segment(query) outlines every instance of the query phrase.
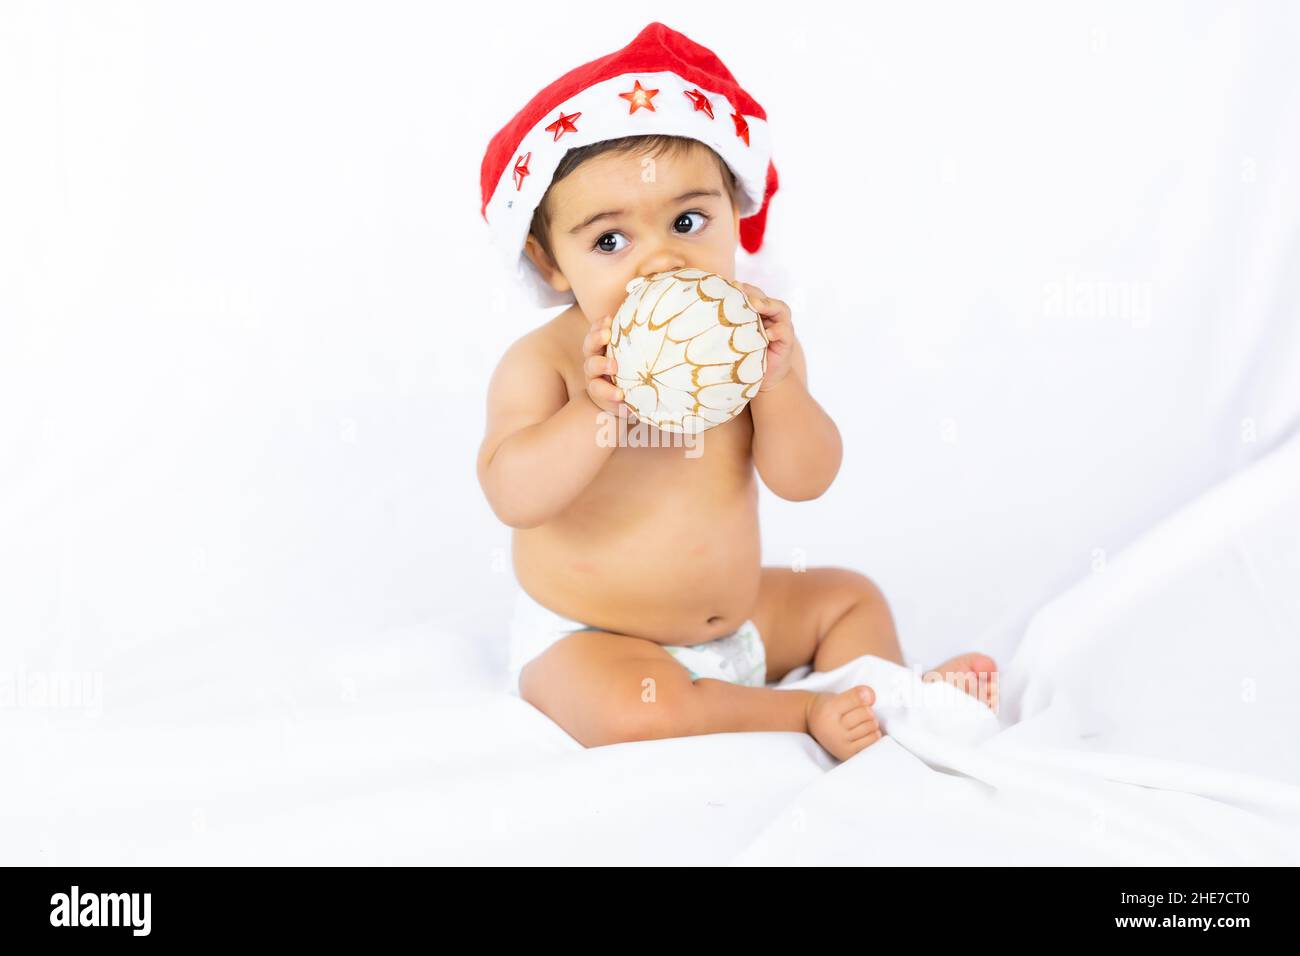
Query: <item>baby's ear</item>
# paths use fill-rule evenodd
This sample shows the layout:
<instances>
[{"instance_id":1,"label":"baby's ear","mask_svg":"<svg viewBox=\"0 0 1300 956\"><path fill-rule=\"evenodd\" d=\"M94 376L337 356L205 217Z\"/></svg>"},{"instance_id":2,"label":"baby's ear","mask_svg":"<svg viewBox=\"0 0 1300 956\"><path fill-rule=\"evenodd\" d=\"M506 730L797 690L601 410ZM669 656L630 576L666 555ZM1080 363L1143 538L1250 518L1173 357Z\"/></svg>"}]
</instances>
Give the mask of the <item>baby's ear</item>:
<instances>
[{"instance_id":1,"label":"baby's ear","mask_svg":"<svg viewBox=\"0 0 1300 956\"><path fill-rule=\"evenodd\" d=\"M560 293L570 292L571 287L567 280L559 270L534 236L530 234L526 240L524 249L525 253L553 290Z\"/></svg>"}]
</instances>

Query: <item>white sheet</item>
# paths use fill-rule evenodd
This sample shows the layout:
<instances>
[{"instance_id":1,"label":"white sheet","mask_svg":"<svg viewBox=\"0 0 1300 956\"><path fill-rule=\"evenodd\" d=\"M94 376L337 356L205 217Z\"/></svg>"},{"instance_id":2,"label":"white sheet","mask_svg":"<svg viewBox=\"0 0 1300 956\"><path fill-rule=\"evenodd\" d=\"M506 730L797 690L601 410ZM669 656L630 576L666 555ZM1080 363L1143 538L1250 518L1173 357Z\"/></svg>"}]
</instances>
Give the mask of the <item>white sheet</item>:
<instances>
[{"instance_id":1,"label":"white sheet","mask_svg":"<svg viewBox=\"0 0 1300 956\"><path fill-rule=\"evenodd\" d=\"M0 836L5 862L75 864L292 862L855 863L1300 863L1300 699L1288 677L1298 672L1296 579L1300 572L1300 446L1299 441L1268 457L1150 533L1105 568L1040 611L1004 676L1001 720L965 738L883 706L887 738L840 765L804 734L723 734L584 749L528 704L499 692L500 662L483 662L466 642L457 671L447 670L452 637L418 627L390 633L359 649L304 646L247 656L180 681L172 661L124 661L104 678L124 691L101 713L25 710L4 736L0 759L24 785L9 790ZM786 686L845 688L895 667L866 657L828 674L792 675Z\"/></svg>"},{"instance_id":2,"label":"white sheet","mask_svg":"<svg viewBox=\"0 0 1300 956\"><path fill-rule=\"evenodd\" d=\"M1300 696L1294 687L1300 664L1300 441L1291 443L1165 522L1088 579L1039 611L1004 677L1004 731L970 743L910 726L836 768L803 791L736 860L742 863L1017 864L1300 864ZM833 683L836 690L860 678L848 672Z\"/></svg>"}]
</instances>

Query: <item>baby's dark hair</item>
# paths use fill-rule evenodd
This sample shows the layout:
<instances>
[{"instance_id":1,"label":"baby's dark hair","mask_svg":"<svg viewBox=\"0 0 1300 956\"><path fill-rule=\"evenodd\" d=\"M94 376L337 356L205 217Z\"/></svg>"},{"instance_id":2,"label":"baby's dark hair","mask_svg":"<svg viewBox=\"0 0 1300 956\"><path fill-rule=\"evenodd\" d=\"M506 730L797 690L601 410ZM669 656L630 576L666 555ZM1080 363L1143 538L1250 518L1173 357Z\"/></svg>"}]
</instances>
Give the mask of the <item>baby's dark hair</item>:
<instances>
[{"instance_id":1,"label":"baby's dark hair","mask_svg":"<svg viewBox=\"0 0 1300 956\"><path fill-rule=\"evenodd\" d=\"M534 213L529 232L535 238L552 262L554 257L549 235L550 221L549 199L552 188L584 162L606 153L640 152L648 156L677 155L697 146L708 150L718 164L733 204L739 207L742 201L741 189L731 169L714 150L698 140L685 137L659 134L642 134L607 140L571 149L563 156L549 185Z\"/></svg>"}]
</instances>

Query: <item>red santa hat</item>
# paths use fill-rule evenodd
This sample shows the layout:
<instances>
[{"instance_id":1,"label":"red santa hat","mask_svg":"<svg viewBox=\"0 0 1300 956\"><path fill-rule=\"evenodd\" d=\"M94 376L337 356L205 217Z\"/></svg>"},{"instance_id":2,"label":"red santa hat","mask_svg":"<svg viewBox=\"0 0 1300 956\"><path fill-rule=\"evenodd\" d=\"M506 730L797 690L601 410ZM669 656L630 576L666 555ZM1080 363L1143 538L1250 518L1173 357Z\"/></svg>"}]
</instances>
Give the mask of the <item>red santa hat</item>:
<instances>
[{"instance_id":1,"label":"red santa hat","mask_svg":"<svg viewBox=\"0 0 1300 956\"><path fill-rule=\"evenodd\" d=\"M765 111L738 83L718 57L711 51L661 23L653 21L626 47L576 68L541 90L490 142L481 167L482 214L490 228L492 240L508 269L523 282L540 306L552 306L573 302L571 293L555 293L523 252L532 217L568 149L632 135L648 134L674 135L698 140L712 148L731 169L740 188L741 246L752 254L761 247L769 200L778 187L777 171L771 161L771 144Z\"/></svg>"}]
</instances>

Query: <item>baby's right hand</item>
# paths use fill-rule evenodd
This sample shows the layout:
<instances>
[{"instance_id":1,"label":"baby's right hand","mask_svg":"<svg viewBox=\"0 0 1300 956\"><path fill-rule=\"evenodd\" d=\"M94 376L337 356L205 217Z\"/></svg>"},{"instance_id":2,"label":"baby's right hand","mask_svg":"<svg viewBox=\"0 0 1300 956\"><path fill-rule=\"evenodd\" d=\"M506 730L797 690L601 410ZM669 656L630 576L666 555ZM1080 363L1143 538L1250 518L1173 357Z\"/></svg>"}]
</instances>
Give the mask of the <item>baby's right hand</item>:
<instances>
[{"instance_id":1,"label":"baby's right hand","mask_svg":"<svg viewBox=\"0 0 1300 956\"><path fill-rule=\"evenodd\" d=\"M616 358L605 354L612 332L612 316L607 316L598 323L593 321L592 326L583 342L584 356L584 373L587 379L587 392L592 401L603 410L620 417L631 416L631 411L622 401L625 392L614 384L612 377L617 371Z\"/></svg>"}]
</instances>

